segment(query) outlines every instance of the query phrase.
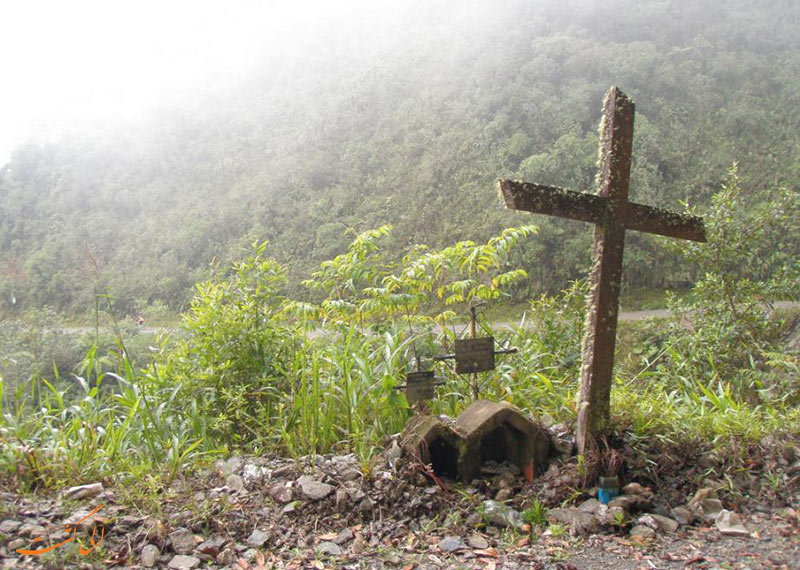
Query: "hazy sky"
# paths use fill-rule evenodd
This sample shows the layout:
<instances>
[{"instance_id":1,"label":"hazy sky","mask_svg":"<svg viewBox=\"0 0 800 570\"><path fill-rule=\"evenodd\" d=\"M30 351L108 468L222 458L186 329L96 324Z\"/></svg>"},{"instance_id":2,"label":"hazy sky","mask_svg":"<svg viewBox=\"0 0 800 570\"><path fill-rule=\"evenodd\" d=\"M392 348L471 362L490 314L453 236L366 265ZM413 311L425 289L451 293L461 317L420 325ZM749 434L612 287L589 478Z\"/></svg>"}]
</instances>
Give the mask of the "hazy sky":
<instances>
[{"instance_id":1,"label":"hazy sky","mask_svg":"<svg viewBox=\"0 0 800 570\"><path fill-rule=\"evenodd\" d=\"M383 9L381 0L227 0L223 1L201 0L0 0L0 64L4 73L0 91L0 164L6 161L13 147L32 139L48 139L86 127L136 120L155 107L167 107L195 93L227 85L247 73L272 46L297 42L321 26L335 26L340 19L372 17Z\"/></svg>"}]
</instances>

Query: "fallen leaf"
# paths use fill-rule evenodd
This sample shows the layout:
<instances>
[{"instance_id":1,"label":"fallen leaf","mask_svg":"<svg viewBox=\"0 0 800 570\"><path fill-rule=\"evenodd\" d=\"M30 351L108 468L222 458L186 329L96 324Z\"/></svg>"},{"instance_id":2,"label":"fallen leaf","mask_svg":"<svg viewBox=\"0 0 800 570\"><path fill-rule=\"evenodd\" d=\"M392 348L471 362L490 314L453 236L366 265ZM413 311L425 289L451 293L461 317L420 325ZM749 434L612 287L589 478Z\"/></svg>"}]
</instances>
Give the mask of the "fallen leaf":
<instances>
[{"instance_id":1,"label":"fallen leaf","mask_svg":"<svg viewBox=\"0 0 800 570\"><path fill-rule=\"evenodd\" d=\"M492 547L487 548L479 550L473 550L473 553L478 556L489 557L497 557L499 554L496 548Z\"/></svg>"},{"instance_id":2,"label":"fallen leaf","mask_svg":"<svg viewBox=\"0 0 800 570\"><path fill-rule=\"evenodd\" d=\"M318 541L331 541L335 540L338 536L338 533L334 532L329 532L331 533L326 533L319 536L317 538Z\"/></svg>"},{"instance_id":3,"label":"fallen leaf","mask_svg":"<svg viewBox=\"0 0 800 570\"><path fill-rule=\"evenodd\" d=\"M530 542L530 537L523 537L523 538L518 541L517 541L516 545L518 548L522 548L529 545L531 541Z\"/></svg>"}]
</instances>

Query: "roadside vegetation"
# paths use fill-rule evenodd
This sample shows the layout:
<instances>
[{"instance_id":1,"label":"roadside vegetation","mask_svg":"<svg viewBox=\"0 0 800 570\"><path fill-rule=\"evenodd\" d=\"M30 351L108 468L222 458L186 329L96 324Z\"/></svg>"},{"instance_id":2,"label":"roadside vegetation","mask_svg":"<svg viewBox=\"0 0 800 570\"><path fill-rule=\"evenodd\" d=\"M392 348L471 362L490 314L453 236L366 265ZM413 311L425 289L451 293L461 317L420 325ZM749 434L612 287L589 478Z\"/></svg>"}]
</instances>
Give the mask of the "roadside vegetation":
<instances>
[{"instance_id":1,"label":"roadside vegetation","mask_svg":"<svg viewBox=\"0 0 800 570\"><path fill-rule=\"evenodd\" d=\"M385 226L358 235L345 253L322 263L305 283L310 301L295 299L287 288L286 268L269 257L267 243L255 243L245 257L198 286L179 335L155 337L118 329L115 335L60 336L57 316L41 311L15 331L2 330L29 340L30 354L15 353L16 364L28 358L27 377L15 376L15 364L6 358L0 390L0 475L5 485L28 492L98 479L118 483L158 484L233 451L258 454L278 453L296 456L334 452L355 452L366 473L388 434L398 433L413 412L398 388L408 371L433 367L432 355L448 352L455 337L465 332L462 315L480 300L499 305L527 276L512 264L514 251L536 236L535 226L511 228L483 243L466 241L438 250L415 245L397 263L391 228ZM688 263L700 264L705 273L688 295L671 299L672 317L664 321L625 324L621 332L612 407L613 431L626 434L627 442L703 440L720 448L746 445L773 433L800 434L800 363L797 352L784 350L784 334L797 323L797 311L771 312L767 300L800 298L800 265L783 238L800 211L797 193L780 190L764 208L744 208L741 180L734 168L706 212L709 244L680 246ZM543 295L531 301L523 322L509 330L493 331L500 344L521 349L501 359L496 371L478 376L481 397L508 400L540 418L572 425L579 374L586 283L575 280L554 296ZM430 405L434 413L456 414L471 401L470 379L456 375L446 364L435 365L444 383ZM62 367L58 353L59 349L86 351L78 367ZM492 331L489 319L481 318L481 334Z\"/></svg>"},{"instance_id":2,"label":"roadside vegetation","mask_svg":"<svg viewBox=\"0 0 800 570\"><path fill-rule=\"evenodd\" d=\"M118 319L144 314L148 324L188 309L195 284L230 266L255 239L270 240L269 254L285 266L295 296L305 293L300 283L310 269L346 250L354 236L384 224L392 224L397 262L409 244L426 243L438 249L466 238L485 241L506 227L529 223L527 215L500 209L491 190L497 178L518 179L594 192L601 100L610 85L617 85L637 103L630 199L675 211L682 199L706 206L732 161L739 160L751 205L766 204L777 186L800 188L798 121L800 50L800 4L784 1L653 0L596 2L585 0L460 1L457 18L448 2L432 1L423 13L412 4L397 4L403 15L391 29L371 28L344 36L309 36L284 48L303 52L287 57L270 57L240 84L200 93L189 109L165 109L140 128L101 132L22 146L0 170L0 316L18 317L27 309L51 306L63 314L90 315L98 292L109 292ZM515 292L519 303L543 292L557 294L564 284L587 274L593 232L587 224L542 217L540 237L518 248L512 261L530 276ZM642 291L689 288L706 268L689 267L656 236L631 233L625 245L624 287Z\"/></svg>"}]
</instances>

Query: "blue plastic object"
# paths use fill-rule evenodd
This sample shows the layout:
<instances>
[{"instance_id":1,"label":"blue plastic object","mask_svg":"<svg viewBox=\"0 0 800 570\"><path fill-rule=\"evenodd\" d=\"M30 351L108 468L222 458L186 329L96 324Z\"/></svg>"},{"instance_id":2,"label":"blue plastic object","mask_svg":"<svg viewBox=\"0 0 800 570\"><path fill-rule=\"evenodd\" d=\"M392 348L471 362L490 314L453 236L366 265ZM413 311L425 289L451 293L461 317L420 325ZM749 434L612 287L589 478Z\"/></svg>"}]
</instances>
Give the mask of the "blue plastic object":
<instances>
[{"instance_id":1,"label":"blue plastic object","mask_svg":"<svg viewBox=\"0 0 800 570\"><path fill-rule=\"evenodd\" d=\"M606 504L612 499L619 495L619 479L615 475L610 477L599 477L598 499L604 504Z\"/></svg>"},{"instance_id":2,"label":"blue plastic object","mask_svg":"<svg viewBox=\"0 0 800 570\"><path fill-rule=\"evenodd\" d=\"M619 492L617 488L608 488L610 489L598 488L598 498L603 504L607 504L610 500L618 496Z\"/></svg>"}]
</instances>

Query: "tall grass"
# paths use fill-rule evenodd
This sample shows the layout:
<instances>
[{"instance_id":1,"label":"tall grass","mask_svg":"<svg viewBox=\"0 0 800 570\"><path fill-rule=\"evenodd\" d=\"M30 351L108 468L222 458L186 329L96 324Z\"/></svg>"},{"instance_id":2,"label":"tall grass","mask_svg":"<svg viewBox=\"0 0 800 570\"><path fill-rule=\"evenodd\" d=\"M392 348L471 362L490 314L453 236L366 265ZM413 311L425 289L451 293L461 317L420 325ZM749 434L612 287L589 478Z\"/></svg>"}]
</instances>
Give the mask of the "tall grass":
<instances>
[{"instance_id":1,"label":"tall grass","mask_svg":"<svg viewBox=\"0 0 800 570\"><path fill-rule=\"evenodd\" d=\"M346 254L323 264L310 283L326 296L317 304L285 298L285 268L263 255L267 244L255 244L253 253L233 266L229 274L198 285L190 311L183 316L183 336L172 344L156 342L153 364L137 368L120 329L111 343L101 344L96 337L71 375L36 366L25 381L0 382L0 477L25 489L55 487L95 479L125 481L155 475L167 481L211 455L239 450L249 453L279 452L296 456L332 452L355 452L366 468L388 434L399 432L413 412L398 387L412 369L434 367L431 356L448 350L455 336L445 325L458 316L447 310L433 318L420 314L425 301L437 297L447 308L496 298L525 275L519 270L504 271L507 251L533 229L507 230L483 246L466 241L435 253L415 247L400 267L381 256L380 242L390 234L387 227L359 236ZM621 363L612 396L612 429L625 430L635 438L664 438L676 441L701 437L714 442L758 438L772 431L800 431L800 386L797 381L797 356L782 353L779 331L785 320L766 321L763 311L739 312L741 297L719 298L708 275L668 325L622 332ZM535 416L571 424L575 421L575 397L578 387L586 285L576 281L558 296L534 299L522 323L508 331L493 331L501 344L517 347L520 352L503 357L495 370L477 376L480 397L510 401ZM473 386L446 364L436 364L437 375L444 381L430 405L432 412L456 415L472 401ZM308 331L316 325L322 330L312 338ZM757 288L744 291L753 299ZM698 311L713 304L714 311Z\"/></svg>"},{"instance_id":2,"label":"tall grass","mask_svg":"<svg viewBox=\"0 0 800 570\"><path fill-rule=\"evenodd\" d=\"M94 344L78 369L91 372L91 380L75 374L65 378L55 369L50 379L36 375L9 392L4 381L0 381L0 473L14 476L15 483L28 490L41 486L56 487L99 479L123 481L150 473L162 473L169 479L185 464L203 454L215 451L205 438L206 426L202 416L194 412L192 404L178 400L178 388L154 390L147 389L129 361L122 364L123 375L104 369L103 360Z\"/></svg>"},{"instance_id":3,"label":"tall grass","mask_svg":"<svg viewBox=\"0 0 800 570\"><path fill-rule=\"evenodd\" d=\"M205 457L242 448L254 453L278 452L297 456L333 452L355 452L367 467L388 434L399 432L412 412L398 387L415 361L414 344L424 341L400 326L375 333L352 325L337 325L311 341L300 328L292 339L296 346L284 372L287 389L269 391L270 402L253 420L262 427L245 440L234 440L218 429L199 396L192 397L181 383L159 375L159 362L144 372L127 362L108 370L108 360L93 346L78 369L91 374L62 376L56 371L51 378L36 376L9 392L0 382L0 472L23 489L64 486L97 479L120 482L155 475L167 481ZM638 438L664 438L675 441L690 437L712 441L755 440L773 431L800 430L800 411L775 399L754 404L737 396L726 383L700 378L691 384L664 371L620 376L612 392L613 424ZM533 303L531 321L508 331L495 331L500 341L521 349L517 354L504 356L495 371L479 375L480 396L510 401L540 418L545 415L568 424L575 420L574 403L579 370L573 354L580 342L573 321L581 315L579 307L565 310L581 292L577 287L564 293L560 302L542 298ZM472 400L468 382L443 364L436 374L445 381L431 405L433 413L457 414ZM447 342L444 335L429 340L434 344Z\"/></svg>"}]
</instances>

